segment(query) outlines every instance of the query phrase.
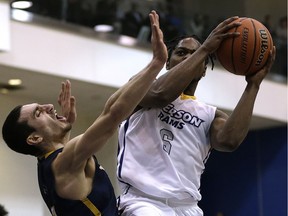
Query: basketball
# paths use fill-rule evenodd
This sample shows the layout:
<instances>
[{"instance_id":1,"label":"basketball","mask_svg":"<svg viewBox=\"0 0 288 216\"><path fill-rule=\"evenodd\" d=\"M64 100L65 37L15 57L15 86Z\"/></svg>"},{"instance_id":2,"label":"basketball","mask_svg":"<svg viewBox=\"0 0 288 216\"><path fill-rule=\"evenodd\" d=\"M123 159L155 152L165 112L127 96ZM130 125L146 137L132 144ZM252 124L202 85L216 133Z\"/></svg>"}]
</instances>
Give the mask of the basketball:
<instances>
[{"instance_id":1,"label":"basketball","mask_svg":"<svg viewBox=\"0 0 288 216\"><path fill-rule=\"evenodd\" d=\"M224 39L216 52L217 58L222 66L228 71L234 74L239 75L248 75L253 74L262 68L266 63L269 56L269 52L273 47L273 41L270 33L266 27L260 22L252 18L242 17L232 22L241 22L241 25L236 27L229 30L229 32L239 32L240 36Z\"/></svg>"}]
</instances>

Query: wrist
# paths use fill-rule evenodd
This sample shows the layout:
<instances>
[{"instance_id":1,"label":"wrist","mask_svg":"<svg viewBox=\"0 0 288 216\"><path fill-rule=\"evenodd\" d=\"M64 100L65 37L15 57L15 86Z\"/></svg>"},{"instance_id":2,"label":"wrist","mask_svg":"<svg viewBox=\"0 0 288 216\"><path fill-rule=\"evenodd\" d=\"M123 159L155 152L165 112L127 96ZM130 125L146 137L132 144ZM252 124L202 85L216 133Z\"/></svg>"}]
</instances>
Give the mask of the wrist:
<instances>
[{"instance_id":1,"label":"wrist","mask_svg":"<svg viewBox=\"0 0 288 216\"><path fill-rule=\"evenodd\" d=\"M161 60L156 58L153 58L149 65L149 66L154 68L157 69L162 69L164 66L166 62L166 61Z\"/></svg>"}]
</instances>

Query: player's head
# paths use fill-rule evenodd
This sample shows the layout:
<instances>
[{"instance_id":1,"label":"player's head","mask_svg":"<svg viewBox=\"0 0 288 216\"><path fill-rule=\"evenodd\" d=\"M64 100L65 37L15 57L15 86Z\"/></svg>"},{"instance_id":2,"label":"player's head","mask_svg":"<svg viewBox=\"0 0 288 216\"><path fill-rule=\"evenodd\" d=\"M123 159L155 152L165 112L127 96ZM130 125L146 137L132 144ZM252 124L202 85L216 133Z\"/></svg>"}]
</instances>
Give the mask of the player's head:
<instances>
[{"instance_id":1,"label":"player's head","mask_svg":"<svg viewBox=\"0 0 288 216\"><path fill-rule=\"evenodd\" d=\"M24 121L20 122L19 120L21 112L22 106L23 105L18 105L20 106L17 106L10 112L5 121L2 128L2 135L4 140L8 146L9 147L13 150L19 153L32 155L36 156L39 155L39 151L35 146L29 145L27 144L26 140L29 135L33 132L35 131L35 129L28 125L27 121Z\"/></svg>"},{"instance_id":2,"label":"player's head","mask_svg":"<svg viewBox=\"0 0 288 216\"><path fill-rule=\"evenodd\" d=\"M168 58L166 63L166 67L168 70L180 63L186 59L196 51L201 45L200 39L195 35L183 35L185 36L180 36L173 39L169 41L165 42L167 47L168 53ZM212 63L212 67L214 66L213 62L210 56L208 57L207 57L204 63L204 67L205 69L208 63L210 58Z\"/></svg>"},{"instance_id":3,"label":"player's head","mask_svg":"<svg viewBox=\"0 0 288 216\"><path fill-rule=\"evenodd\" d=\"M10 112L5 121L2 130L3 139L11 149L19 153L32 155L35 156L39 156L45 153L49 149L53 148L53 143L61 143L61 140L66 136L67 132L71 130L71 125L64 117L58 116L52 104L45 104L41 105L37 103L22 105L16 107Z\"/></svg>"}]
</instances>

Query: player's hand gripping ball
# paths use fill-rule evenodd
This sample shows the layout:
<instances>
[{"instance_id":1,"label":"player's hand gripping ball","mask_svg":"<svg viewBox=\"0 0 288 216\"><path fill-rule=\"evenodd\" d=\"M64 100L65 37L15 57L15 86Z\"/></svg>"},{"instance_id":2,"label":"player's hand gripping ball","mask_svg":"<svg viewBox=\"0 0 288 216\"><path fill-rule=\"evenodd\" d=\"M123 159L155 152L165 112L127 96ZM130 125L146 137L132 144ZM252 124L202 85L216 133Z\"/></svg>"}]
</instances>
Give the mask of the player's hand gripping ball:
<instances>
[{"instance_id":1,"label":"player's hand gripping ball","mask_svg":"<svg viewBox=\"0 0 288 216\"><path fill-rule=\"evenodd\" d=\"M216 52L217 57L222 66L228 71L237 75L244 75L244 76L252 74L259 70L265 65L269 55L270 50L272 50L273 46L273 40L270 33L266 27L260 22L252 18L242 17L232 22L241 22L240 26L233 28L228 31L233 32L238 32L241 34L237 37L235 37L224 39L220 46Z\"/></svg>"}]
</instances>

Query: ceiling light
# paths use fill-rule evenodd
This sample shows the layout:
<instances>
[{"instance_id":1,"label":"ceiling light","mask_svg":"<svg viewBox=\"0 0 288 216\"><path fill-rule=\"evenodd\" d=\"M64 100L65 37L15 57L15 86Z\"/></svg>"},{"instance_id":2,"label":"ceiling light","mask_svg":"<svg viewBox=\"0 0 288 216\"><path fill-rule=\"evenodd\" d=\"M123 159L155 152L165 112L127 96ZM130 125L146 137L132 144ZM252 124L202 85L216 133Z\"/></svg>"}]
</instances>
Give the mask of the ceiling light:
<instances>
[{"instance_id":1,"label":"ceiling light","mask_svg":"<svg viewBox=\"0 0 288 216\"><path fill-rule=\"evenodd\" d=\"M16 2L12 2L11 7L17 9L26 9L32 7L33 3L30 1L14 1Z\"/></svg>"},{"instance_id":2,"label":"ceiling light","mask_svg":"<svg viewBox=\"0 0 288 216\"><path fill-rule=\"evenodd\" d=\"M13 86L17 86L22 84L22 80L20 79L10 79L8 82L8 84Z\"/></svg>"},{"instance_id":3,"label":"ceiling light","mask_svg":"<svg viewBox=\"0 0 288 216\"><path fill-rule=\"evenodd\" d=\"M119 38L118 42L123 45L130 46L134 46L137 42L137 40L135 38L123 35L122 34Z\"/></svg>"},{"instance_id":4,"label":"ceiling light","mask_svg":"<svg viewBox=\"0 0 288 216\"><path fill-rule=\"evenodd\" d=\"M32 13L30 13L26 11L17 9L13 9L12 12L12 18L19 21L24 22L28 22L32 20L33 18L33 17Z\"/></svg>"},{"instance_id":5,"label":"ceiling light","mask_svg":"<svg viewBox=\"0 0 288 216\"><path fill-rule=\"evenodd\" d=\"M113 26L105 24L99 24L101 25L96 25L94 28L95 31L98 32L109 32L113 31L114 27L113 29Z\"/></svg>"}]
</instances>

